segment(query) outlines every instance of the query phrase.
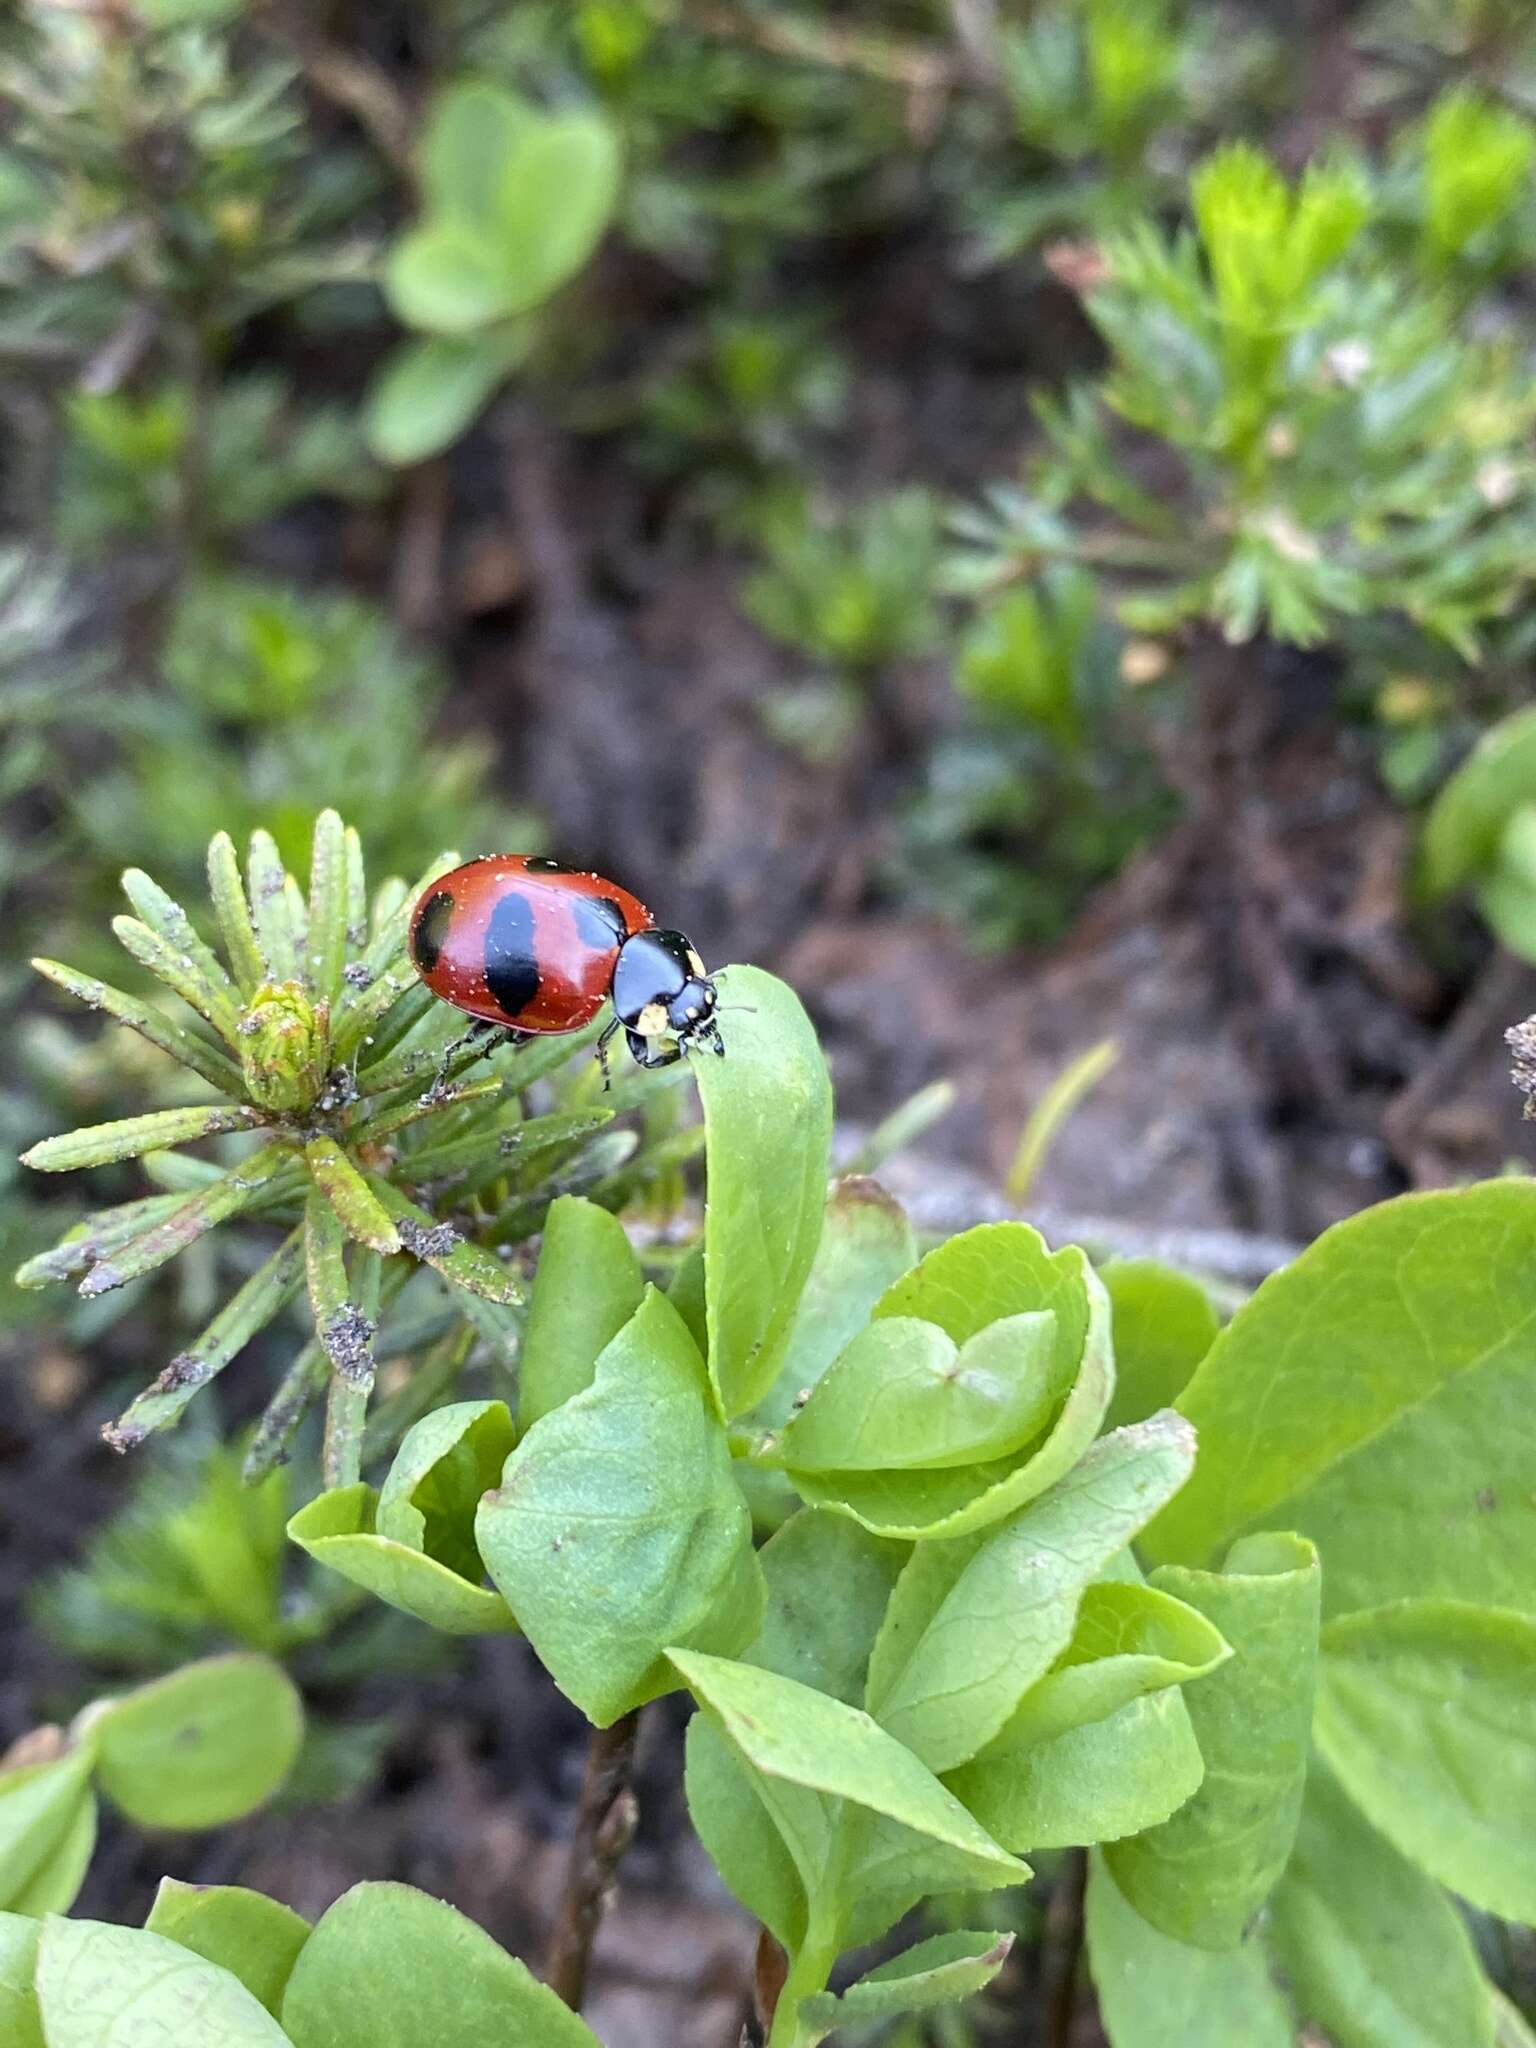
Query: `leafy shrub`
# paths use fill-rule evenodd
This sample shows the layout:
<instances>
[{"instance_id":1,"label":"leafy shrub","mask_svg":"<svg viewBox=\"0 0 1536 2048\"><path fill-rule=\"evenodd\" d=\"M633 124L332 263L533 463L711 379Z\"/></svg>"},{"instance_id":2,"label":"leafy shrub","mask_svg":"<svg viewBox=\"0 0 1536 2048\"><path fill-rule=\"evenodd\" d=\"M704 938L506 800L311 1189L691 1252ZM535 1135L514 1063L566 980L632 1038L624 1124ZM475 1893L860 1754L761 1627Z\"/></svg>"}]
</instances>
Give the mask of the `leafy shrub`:
<instances>
[{"instance_id":1,"label":"leafy shrub","mask_svg":"<svg viewBox=\"0 0 1536 2048\"><path fill-rule=\"evenodd\" d=\"M689 1810L726 1879L786 1955L768 2039L783 2048L980 1989L1006 1961L1006 1936L949 1931L829 1992L838 1958L879 1938L927 1895L1020 1885L1025 1855L1090 1844L1089 1947L1114 2048L1229 2034L1234 2013L1265 2048L1317 2026L1346 2048L1390 2037L1399 2013L1431 2014L1429 2040L1491 2047L1502 2010L1444 1885L1485 1913L1536 1920L1527 1699L1536 1658L1526 1540L1532 1477L1526 1431L1536 1192L1521 1179L1391 1202L1335 1227L1220 1328L1191 1282L1154 1265L1096 1268L1020 1223L985 1224L919 1253L903 1212L870 1180L827 1183L831 1093L816 1042L791 992L752 968L727 969L728 1058L696 1063L709 1198L699 1239L660 1268L638 1251L618 1215L637 1184L614 1171L554 1200L548 1152L536 1194L507 1189L506 1143L572 1145L571 1109L524 1121L528 1068L421 1094L443 1036L396 952L404 897L389 889L363 942L356 847L331 815L319 821L308 905L258 840L248 903L224 841L210 867L233 975L140 876L120 935L203 1019L186 1025L89 984L79 992L175 1049L223 1099L36 1146L38 1166L84 1166L239 1126L258 1146L229 1172L183 1166L192 1189L96 1217L34 1268L100 1291L163 1262L217 1224L269 1212L289 1235L210 1327L115 1429L122 1444L172 1419L280 1303L307 1285L315 1328L259 1432L261 1470L296 1398L330 1380L323 1489L290 1519L289 1535L321 1565L448 1635L521 1630L558 1687L616 1742L647 1700L685 1687L699 1704L688 1738ZM434 1991L434 2024L541 2025L550 2039L590 2039L509 1961L401 1888L361 1888L309 1934L263 1904L231 1901L282 2025L275 2033L219 1975L204 1984L260 2042L351 2039L379 1998L416 1996L369 1945L386 1940ZM376 1302L423 1260L483 1340L521 1325L516 1397L454 1398L460 1366L423 1361L365 1435ZM8 1993L66 2048L51 1957L94 1951L123 1986L173 1959L144 1936L59 1923L11 1926ZM766 1478L801 1502L758 1550L744 1487ZM488 1247L518 1242L534 1213L544 1229L530 1290ZM360 1047L356 1095L337 1080Z\"/></svg>"}]
</instances>

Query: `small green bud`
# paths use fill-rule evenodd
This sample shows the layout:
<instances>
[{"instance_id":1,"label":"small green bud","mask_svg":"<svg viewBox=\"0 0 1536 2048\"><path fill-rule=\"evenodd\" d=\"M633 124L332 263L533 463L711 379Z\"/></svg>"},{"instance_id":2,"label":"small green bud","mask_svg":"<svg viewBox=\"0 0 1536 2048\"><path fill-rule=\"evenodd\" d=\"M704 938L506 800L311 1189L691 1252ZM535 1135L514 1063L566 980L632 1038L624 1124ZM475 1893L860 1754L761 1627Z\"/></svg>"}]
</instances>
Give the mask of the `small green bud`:
<instances>
[{"instance_id":1,"label":"small green bud","mask_svg":"<svg viewBox=\"0 0 1536 2048\"><path fill-rule=\"evenodd\" d=\"M243 1076L251 1099L265 1109L278 1112L301 1112L312 1108L324 1085L328 1061L329 1017L327 1004L316 1005L298 982L288 981L260 985L239 1022Z\"/></svg>"}]
</instances>

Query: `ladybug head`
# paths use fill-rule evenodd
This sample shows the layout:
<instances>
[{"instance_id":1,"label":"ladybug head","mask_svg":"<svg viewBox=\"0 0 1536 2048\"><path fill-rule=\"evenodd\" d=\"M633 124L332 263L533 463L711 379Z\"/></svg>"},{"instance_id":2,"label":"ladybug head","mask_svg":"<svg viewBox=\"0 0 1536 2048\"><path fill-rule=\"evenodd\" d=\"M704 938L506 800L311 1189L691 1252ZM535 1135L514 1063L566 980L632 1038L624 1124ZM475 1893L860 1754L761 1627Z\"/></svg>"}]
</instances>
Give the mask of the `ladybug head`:
<instances>
[{"instance_id":1,"label":"ladybug head","mask_svg":"<svg viewBox=\"0 0 1536 2048\"><path fill-rule=\"evenodd\" d=\"M724 1055L716 1015L718 999L716 985L690 941L680 932L652 929L630 936L621 947L613 974L612 995L616 1017L630 1032L647 1041L674 1040L681 1050L697 1045Z\"/></svg>"}]
</instances>

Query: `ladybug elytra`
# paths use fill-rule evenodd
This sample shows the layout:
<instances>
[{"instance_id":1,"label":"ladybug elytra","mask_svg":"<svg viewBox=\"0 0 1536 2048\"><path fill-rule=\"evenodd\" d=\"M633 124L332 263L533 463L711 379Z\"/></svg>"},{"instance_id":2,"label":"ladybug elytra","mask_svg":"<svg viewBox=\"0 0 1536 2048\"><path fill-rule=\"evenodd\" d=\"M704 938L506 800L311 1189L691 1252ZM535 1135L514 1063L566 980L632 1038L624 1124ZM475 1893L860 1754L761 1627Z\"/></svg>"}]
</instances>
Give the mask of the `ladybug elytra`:
<instances>
[{"instance_id":1,"label":"ladybug elytra","mask_svg":"<svg viewBox=\"0 0 1536 2048\"><path fill-rule=\"evenodd\" d=\"M671 1065L696 1045L722 1055L716 987L697 952L681 933L657 928L649 911L632 893L598 875L542 856L489 855L457 868L429 883L411 912L410 953L424 983L435 995L477 1020L476 1033L504 1032L509 1036L564 1034L582 1029L611 997L615 1015L597 1043L606 1076L606 1047L621 1028L636 1061L645 1069Z\"/></svg>"}]
</instances>

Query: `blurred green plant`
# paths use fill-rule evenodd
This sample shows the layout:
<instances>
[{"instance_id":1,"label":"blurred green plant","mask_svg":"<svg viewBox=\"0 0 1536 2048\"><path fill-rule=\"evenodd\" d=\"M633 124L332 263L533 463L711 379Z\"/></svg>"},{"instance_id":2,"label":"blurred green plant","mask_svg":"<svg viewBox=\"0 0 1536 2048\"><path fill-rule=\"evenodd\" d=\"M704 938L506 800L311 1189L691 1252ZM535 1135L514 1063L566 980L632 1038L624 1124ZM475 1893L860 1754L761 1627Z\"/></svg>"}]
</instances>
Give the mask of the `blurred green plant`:
<instances>
[{"instance_id":1,"label":"blurred green plant","mask_svg":"<svg viewBox=\"0 0 1536 2048\"><path fill-rule=\"evenodd\" d=\"M915 485L868 499L843 511L822 507L808 493L787 492L766 508L755 532L764 559L743 584L742 601L751 617L769 634L814 660L854 679L896 658L928 651L936 645L941 631L935 593L941 534L939 505L930 491Z\"/></svg>"},{"instance_id":2,"label":"blurred green plant","mask_svg":"<svg viewBox=\"0 0 1536 2048\"><path fill-rule=\"evenodd\" d=\"M263 1655L237 1653L191 1663L121 1696L95 1700L81 1711L67 1731L50 1727L31 1732L0 1763L0 1901L6 1914L38 1916L67 1912L82 1884L97 1835L97 1791L139 1826L172 1831L221 1827L268 1802L294 1766L304 1734L303 1704L281 1667ZM5 2019L9 1975L0 1980L0 2019Z\"/></svg>"},{"instance_id":3,"label":"blurred green plant","mask_svg":"<svg viewBox=\"0 0 1536 2048\"><path fill-rule=\"evenodd\" d=\"M458 436L535 345L538 310L585 266L610 222L619 192L620 160L617 133L598 111L545 112L491 83L467 81L445 88L433 104L418 151L424 213L393 247L384 270L385 297L400 320L421 335L398 351L370 394L367 431L374 450L386 461L410 464L438 451Z\"/></svg>"},{"instance_id":4,"label":"blurred green plant","mask_svg":"<svg viewBox=\"0 0 1536 2048\"><path fill-rule=\"evenodd\" d=\"M1500 941L1520 958L1536 962L1536 709L1526 708L1491 726L1439 792L1425 817L1416 880L1421 897L1433 903L1467 890Z\"/></svg>"}]
</instances>

